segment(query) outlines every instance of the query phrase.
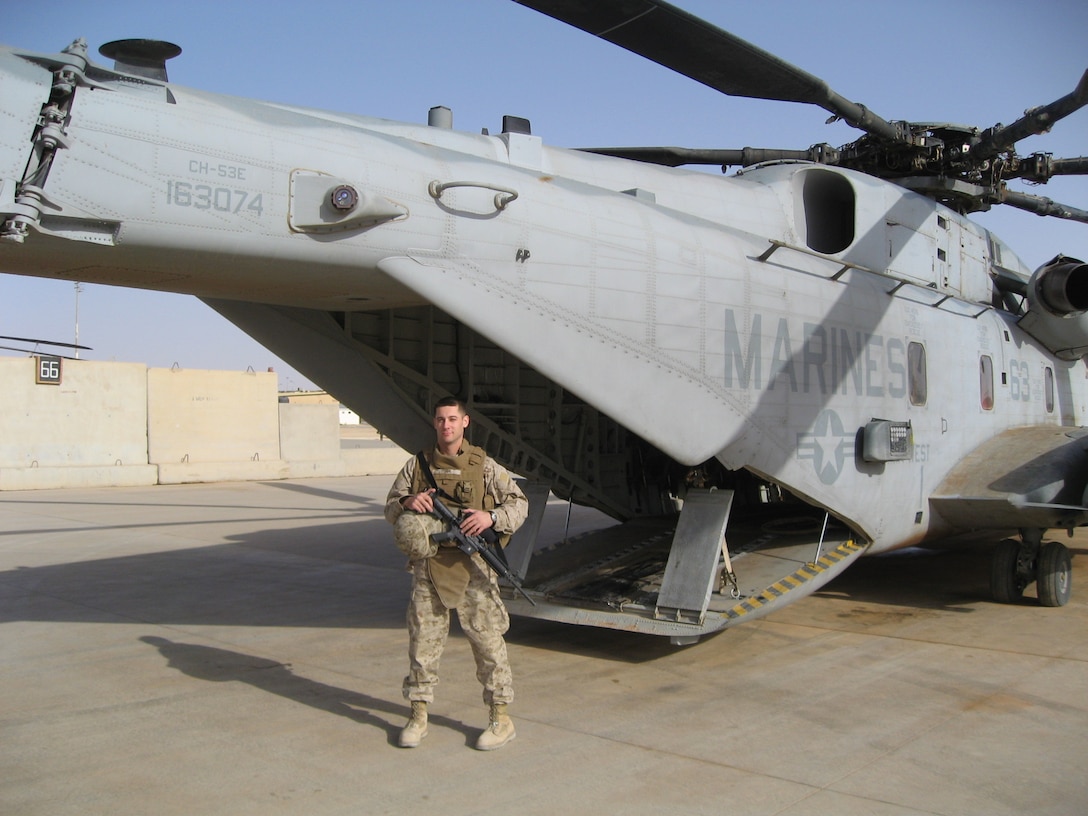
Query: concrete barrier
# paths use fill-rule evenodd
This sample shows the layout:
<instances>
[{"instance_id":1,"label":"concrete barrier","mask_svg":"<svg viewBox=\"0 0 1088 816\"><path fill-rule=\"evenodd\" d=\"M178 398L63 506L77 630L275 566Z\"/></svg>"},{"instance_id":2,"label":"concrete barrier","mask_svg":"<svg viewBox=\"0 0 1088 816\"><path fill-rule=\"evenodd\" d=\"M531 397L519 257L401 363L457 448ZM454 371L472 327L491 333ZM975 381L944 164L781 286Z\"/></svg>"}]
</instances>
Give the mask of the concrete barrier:
<instances>
[{"instance_id":1,"label":"concrete barrier","mask_svg":"<svg viewBox=\"0 0 1088 816\"><path fill-rule=\"evenodd\" d=\"M38 358L0 358L0 490L139 485L394 474L409 456L405 451L371 433L361 448L341 446L338 404L281 404L274 373L151 369L141 364L62 360L56 382L40 383ZM353 435L366 434L367 428L353 425Z\"/></svg>"},{"instance_id":2,"label":"concrete barrier","mask_svg":"<svg viewBox=\"0 0 1088 816\"><path fill-rule=\"evenodd\" d=\"M43 383L38 382L39 361L32 358L0 358L0 490L155 484L158 470L147 461L147 429L146 366L127 363L90 363L62 359L58 379Z\"/></svg>"},{"instance_id":3,"label":"concrete barrier","mask_svg":"<svg viewBox=\"0 0 1088 816\"><path fill-rule=\"evenodd\" d=\"M286 478L287 464L281 459L277 383L276 374L270 373L189 370L175 369L147 369L148 435L148 462L158 466L158 482L164 484L212 481L242 481Z\"/></svg>"}]
</instances>

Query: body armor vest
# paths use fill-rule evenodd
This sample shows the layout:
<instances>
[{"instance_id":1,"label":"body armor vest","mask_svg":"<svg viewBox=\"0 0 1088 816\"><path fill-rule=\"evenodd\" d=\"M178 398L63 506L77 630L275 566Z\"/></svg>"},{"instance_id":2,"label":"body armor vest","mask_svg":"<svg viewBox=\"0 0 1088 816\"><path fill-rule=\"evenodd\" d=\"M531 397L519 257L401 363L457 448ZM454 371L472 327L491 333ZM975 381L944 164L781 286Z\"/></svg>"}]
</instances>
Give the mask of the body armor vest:
<instances>
[{"instance_id":1,"label":"body armor vest","mask_svg":"<svg viewBox=\"0 0 1088 816\"><path fill-rule=\"evenodd\" d=\"M464 509L489 510L494 507L494 498L485 494L484 471L485 451L481 448L465 444L456 456L445 456L435 448L422 452L429 465L436 485L458 504L450 510ZM451 609L461 604L470 576L470 558L459 549L442 547L436 555L426 561L429 576L444 606ZM422 492L432 488L421 466L417 466L412 483L412 493Z\"/></svg>"},{"instance_id":2,"label":"body armor vest","mask_svg":"<svg viewBox=\"0 0 1088 816\"><path fill-rule=\"evenodd\" d=\"M485 451L481 448L465 444L456 456L447 456L434 448L424 453L437 486L455 502L460 509L490 510L494 507L494 498L485 495L484 472ZM412 487L414 493L422 492L432 487L421 467L417 467Z\"/></svg>"}]
</instances>

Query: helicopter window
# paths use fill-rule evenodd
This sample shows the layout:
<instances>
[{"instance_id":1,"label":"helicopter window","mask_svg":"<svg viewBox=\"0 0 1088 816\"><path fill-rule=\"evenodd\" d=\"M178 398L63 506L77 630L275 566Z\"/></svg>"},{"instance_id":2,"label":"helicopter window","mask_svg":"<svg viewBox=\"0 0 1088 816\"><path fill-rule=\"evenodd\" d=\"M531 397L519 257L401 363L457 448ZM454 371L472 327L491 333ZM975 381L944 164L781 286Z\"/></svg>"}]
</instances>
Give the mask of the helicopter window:
<instances>
[{"instance_id":1,"label":"helicopter window","mask_svg":"<svg viewBox=\"0 0 1088 816\"><path fill-rule=\"evenodd\" d=\"M992 358L986 354L980 357L980 391L981 407L985 410L992 410L994 406L994 387Z\"/></svg>"},{"instance_id":2,"label":"helicopter window","mask_svg":"<svg viewBox=\"0 0 1088 816\"><path fill-rule=\"evenodd\" d=\"M853 188L847 179L836 173L818 170L804 173L803 197L805 214L807 246L814 251L825 254L831 254L843 251L853 242L855 233L855 197Z\"/></svg>"},{"instance_id":3,"label":"helicopter window","mask_svg":"<svg viewBox=\"0 0 1088 816\"><path fill-rule=\"evenodd\" d=\"M925 349L921 343L911 342L908 346L908 364L909 392L911 404L918 406L925 405L927 398L927 379Z\"/></svg>"},{"instance_id":4,"label":"helicopter window","mask_svg":"<svg viewBox=\"0 0 1088 816\"><path fill-rule=\"evenodd\" d=\"M1055 407L1054 384L1054 376L1052 367L1045 367L1044 375L1045 387L1045 408L1048 413L1053 413Z\"/></svg>"}]
</instances>

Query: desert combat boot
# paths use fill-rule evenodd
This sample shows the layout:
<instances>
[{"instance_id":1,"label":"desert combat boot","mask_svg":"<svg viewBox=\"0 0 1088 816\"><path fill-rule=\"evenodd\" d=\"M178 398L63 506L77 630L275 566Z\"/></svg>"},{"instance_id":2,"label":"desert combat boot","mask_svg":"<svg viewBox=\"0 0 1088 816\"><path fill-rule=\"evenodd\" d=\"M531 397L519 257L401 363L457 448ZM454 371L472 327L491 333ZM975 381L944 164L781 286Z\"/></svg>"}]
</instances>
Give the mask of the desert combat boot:
<instances>
[{"instance_id":1,"label":"desert combat boot","mask_svg":"<svg viewBox=\"0 0 1088 816\"><path fill-rule=\"evenodd\" d=\"M420 742L428 734L427 701L411 701L411 716L404 728L400 732L398 744L403 748L413 748L419 746Z\"/></svg>"},{"instance_id":2,"label":"desert combat boot","mask_svg":"<svg viewBox=\"0 0 1088 816\"><path fill-rule=\"evenodd\" d=\"M507 712L507 705L503 703L495 703L490 706L490 720L487 728L478 739L475 745L476 749L484 751L494 750L502 747L516 736L514 725Z\"/></svg>"}]
</instances>

